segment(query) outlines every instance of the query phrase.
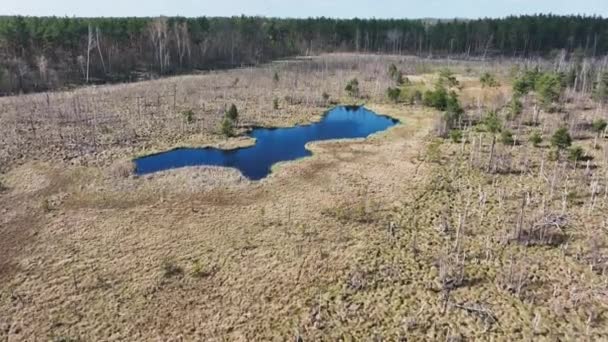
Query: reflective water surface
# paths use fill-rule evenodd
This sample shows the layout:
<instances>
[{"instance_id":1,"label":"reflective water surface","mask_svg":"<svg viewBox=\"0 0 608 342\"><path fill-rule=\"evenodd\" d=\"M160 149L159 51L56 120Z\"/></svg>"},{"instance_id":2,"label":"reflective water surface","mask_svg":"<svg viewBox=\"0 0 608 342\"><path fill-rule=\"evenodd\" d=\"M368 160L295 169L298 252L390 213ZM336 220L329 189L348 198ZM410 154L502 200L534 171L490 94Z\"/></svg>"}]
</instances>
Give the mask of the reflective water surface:
<instances>
[{"instance_id":1,"label":"reflective water surface","mask_svg":"<svg viewBox=\"0 0 608 342\"><path fill-rule=\"evenodd\" d=\"M248 134L256 139L256 144L249 147L231 150L224 150L213 148L183 148L143 157L135 160L137 174L141 175L171 169L189 166L208 165L230 167L240 170L242 174L252 180L258 180L264 178L270 173L272 165L278 162L292 160L311 155L310 151L306 150L305 146L308 142L325 140L366 137L376 132L382 131L396 124L397 120L384 116L378 115L363 107L349 107L341 106L333 109L326 114L320 122L309 125L286 128L256 128Z\"/></svg>"}]
</instances>

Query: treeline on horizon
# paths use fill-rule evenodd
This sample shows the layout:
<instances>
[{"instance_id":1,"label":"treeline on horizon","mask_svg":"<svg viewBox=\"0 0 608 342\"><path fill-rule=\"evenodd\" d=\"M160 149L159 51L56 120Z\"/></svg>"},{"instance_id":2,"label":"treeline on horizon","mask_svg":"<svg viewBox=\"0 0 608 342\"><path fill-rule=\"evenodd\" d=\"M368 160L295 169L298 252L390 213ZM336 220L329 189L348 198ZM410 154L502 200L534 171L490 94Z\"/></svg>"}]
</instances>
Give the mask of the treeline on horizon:
<instances>
[{"instance_id":1,"label":"treeline on horizon","mask_svg":"<svg viewBox=\"0 0 608 342\"><path fill-rule=\"evenodd\" d=\"M418 55L427 57L448 55L465 57L490 56L525 57L550 55L558 51L566 51L569 56L596 57L608 53L608 20L600 17L536 15L492 19L436 21L431 20L389 19L331 19L327 18L287 19L256 17L222 17L96 18L25 17L17 16L0 17L0 95L56 89L77 84L129 81L198 70L256 64L274 59L298 55L310 55L325 52L362 52Z\"/></svg>"}]
</instances>

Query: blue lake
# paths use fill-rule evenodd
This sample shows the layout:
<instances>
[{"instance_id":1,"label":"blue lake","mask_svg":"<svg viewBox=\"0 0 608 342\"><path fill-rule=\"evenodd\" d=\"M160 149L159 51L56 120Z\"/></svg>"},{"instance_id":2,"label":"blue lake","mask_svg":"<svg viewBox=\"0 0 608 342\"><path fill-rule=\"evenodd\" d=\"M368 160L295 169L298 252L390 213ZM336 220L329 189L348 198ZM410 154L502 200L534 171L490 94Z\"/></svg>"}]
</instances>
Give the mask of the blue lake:
<instances>
[{"instance_id":1,"label":"blue lake","mask_svg":"<svg viewBox=\"0 0 608 342\"><path fill-rule=\"evenodd\" d=\"M397 124L397 120L377 114L363 107L340 106L328 111L321 121L308 125L285 128L255 128L248 134L256 140L256 144L249 147L230 150L224 150L213 148L182 148L143 157L135 160L137 174L142 175L165 170L190 166L210 165L215 166L232 167L241 171L243 175L252 180L258 180L267 176L271 171L272 165L279 162L292 160L312 155L305 147L308 142L334 139L357 138L365 137L388 128Z\"/></svg>"}]
</instances>

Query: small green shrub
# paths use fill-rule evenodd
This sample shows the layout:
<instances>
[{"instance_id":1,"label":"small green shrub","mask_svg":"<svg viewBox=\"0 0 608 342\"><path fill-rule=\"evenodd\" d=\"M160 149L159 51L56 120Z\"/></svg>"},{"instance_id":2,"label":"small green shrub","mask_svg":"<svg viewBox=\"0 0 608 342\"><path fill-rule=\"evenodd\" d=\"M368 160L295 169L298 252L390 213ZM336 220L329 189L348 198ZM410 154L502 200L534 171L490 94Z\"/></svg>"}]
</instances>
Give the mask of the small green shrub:
<instances>
[{"instance_id":1,"label":"small green shrub","mask_svg":"<svg viewBox=\"0 0 608 342\"><path fill-rule=\"evenodd\" d=\"M459 117L463 114L464 114L464 111L460 104L457 93L453 91L450 91L447 98L446 103L446 107L445 109L447 112Z\"/></svg>"},{"instance_id":2,"label":"small green shrub","mask_svg":"<svg viewBox=\"0 0 608 342\"><path fill-rule=\"evenodd\" d=\"M406 86L400 90L401 94L400 98L406 103L411 105L418 104L422 104L423 95L419 88L415 86L411 85L410 86Z\"/></svg>"},{"instance_id":3,"label":"small green shrub","mask_svg":"<svg viewBox=\"0 0 608 342\"><path fill-rule=\"evenodd\" d=\"M352 97L359 97L360 92L359 87L359 83L357 79L355 78L348 82L345 88L345 91Z\"/></svg>"},{"instance_id":4,"label":"small green shrub","mask_svg":"<svg viewBox=\"0 0 608 342\"><path fill-rule=\"evenodd\" d=\"M44 213L48 213L54 210L53 205L50 199L46 198L42 200L41 207Z\"/></svg>"},{"instance_id":5,"label":"small green shrub","mask_svg":"<svg viewBox=\"0 0 608 342\"><path fill-rule=\"evenodd\" d=\"M448 93L446 88L442 86L437 86L434 91L428 90L424 93L423 102L425 106L434 108L442 111L446 109L448 100Z\"/></svg>"},{"instance_id":6,"label":"small green shrub","mask_svg":"<svg viewBox=\"0 0 608 342\"><path fill-rule=\"evenodd\" d=\"M280 79L278 74L279 73L275 71L273 75L273 81L276 83L278 83Z\"/></svg>"},{"instance_id":7,"label":"small green shrub","mask_svg":"<svg viewBox=\"0 0 608 342\"><path fill-rule=\"evenodd\" d=\"M460 85L459 81L456 78L451 70L447 68L445 68L440 71L439 76L438 85L441 86L446 86L449 88L459 87Z\"/></svg>"},{"instance_id":8,"label":"small green shrub","mask_svg":"<svg viewBox=\"0 0 608 342\"><path fill-rule=\"evenodd\" d=\"M398 71L398 70L395 64L394 63L389 66L388 71L389 78L394 80L396 78Z\"/></svg>"},{"instance_id":9,"label":"small green shrub","mask_svg":"<svg viewBox=\"0 0 608 342\"><path fill-rule=\"evenodd\" d=\"M480 81L482 86L482 88L488 87L492 88L500 86L500 85L493 75L487 72L480 77Z\"/></svg>"},{"instance_id":10,"label":"small green shrub","mask_svg":"<svg viewBox=\"0 0 608 342\"><path fill-rule=\"evenodd\" d=\"M595 140L593 148L595 149L599 148L598 141L605 133L608 126L608 123L603 119L598 119L594 121L593 120L592 127L593 130L596 134L596 140Z\"/></svg>"},{"instance_id":11,"label":"small green shrub","mask_svg":"<svg viewBox=\"0 0 608 342\"><path fill-rule=\"evenodd\" d=\"M192 110L184 110L186 111L182 111L181 114L184 119L185 122L188 123L192 123L194 120L194 114Z\"/></svg>"},{"instance_id":12,"label":"small green shrub","mask_svg":"<svg viewBox=\"0 0 608 342\"><path fill-rule=\"evenodd\" d=\"M203 277L205 272L204 269L203 265L199 260L195 260L193 263L191 273L193 277L199 278Z\"/></svg>"},{"instance_id":13,"label":"small green shrub","mask_svg":"<svg viewBox=\"0 0 608 342\"><path fill-rule=\"evenodd\" d=\"M279 102L278 98L274 98L273 101L273 109L278 110L279 108Z\"/></svg>"},{"instance_id":14,"label":"small green shrub","mask_svg":"<svg viewBox=\"0 0 608 342\"><path fill-rule=\"evenodd\" d=\"M535 89L536 82L540 75L540 71L536 68L532 70L527 70L519 77L514 81L513 85L513 89L514 93L517 97L522 96L527 94L531 91Z\"/></svg>"},{"instance_id":15,"label":"small green shrub","mask_svg":"<svg viewBox=\"0 0 608 342\"><path fill-rule=\"evenodd\" d=\"M551 161L557 161L559 159L560 153L559 154L559 149L553 148L555 149L551 149L549 153L548 158Z\"/></svg>"},{"instance_id":16,"label":"small green shrub","mask_svg":"<svg viewBox=\"0 0 608 342\"><path fill-rule=\"evenodd\" d=\"M413 104L417 104L422 103L423 96L422 92L418 89L416 89L412 92L411 99L410 97L412 105Z\"/></svg>"},{"instance_id":17,"label":"small green shrub","mask_svg":"<svg viewBox=\"0 0 608 342\"><path fill-rule=\"evenodd\" d=\"M573 89L576 83L577 73L576 67L570 67L570 68L567 73L563 76L564 88L570 87Z\"/></svg>"},{"instance_id":18,"label":"small green shrub","mask_svg":"<svg viewBox=\"0 0 608 342\"><path fill-rule=\"evenodd\" d=\"M580 199L581 195L579 194L577 190L571 190L567 192L566 196L566 200L569 206L579 205L583 203Z\"/></svg>"},{"instance_id":19,"label":"small green shrub","mask_svg":"<svg viewBox=\"0 0 608 342\"><path fill-rule=\"evenodd\" d=\"M483 123L487 131L493 134L496 134L502 131L502 123L500 119L495 111L490 111L486 116L483 121Z\"/></svg>"},{"instance_id":20,"label":"small green shrub","mask_svg":"<svg viewBox=\"0 0 608 342\"><path fill-rule=\"evenodd\" d=\"M168 259L163 261L162 267L163 275L165 278L169 278L177 276L180 276L184 274L183 268L176 264L174 261Z\"/></svg>"},{"instance_id":21,"label":"small green shrub","mask_svg":"<svg viewBox=\"0 0 608 342\"><path fill-rule=\"evenodd\" d=\"M410 80L406 77L404 77L402 71L398 70L398 68L394 65L396 64L391 64L388 69L388 74L390 79L394 81L397 85L407 85L411 84Z\"/></svg>"},{"instance_id":22,"label":"small green shrub","mask_svg":"<svg viewBox=\"0 0 608 342\"><path fill-rule=\"evenodd\" d=\"M593 120L592 127L593 131L597 134L599 135L605 131L608 125L608 123L606 120L602 119L598 119L594 121Z\"/></svg>"},{"instance_id":23,"label":"small green shrub","mask_svg":"<svg viewBox=\"0 0 608 342\"><path fill-rule=\"evenodd\" d=\"M535 148L536 147L537 147L542 143L543 139L541 132L537 130L536 130L532 132L529 138L529 140Z\"/></svg>"},{"instance_id":24,"label":"small green shrub","mask_svg":"<svg viewBox=\"0 0 608 342\"><path fill-rule=\"evenodd\" d=\"M448 96L444 115L443 116L443 120L445 120L447 130L454 128L459 124L463 114L464 114L464 111L460 105L458 98L456 93L452 91Z\"/></svg>"},{"instance_id":25,"label":"small green shrub","mask_svg":"<svg viewBox=\"0 0 608 342\"><path fill-rule=\"evenodd\" d=\"M191 273L192 277L198 278L202 278L207 277L213 275L213 274L215 270L215 265L214 267L210 267L205 265L200 261L199 260L195 260L192 265L192 269Z\"/></svg>"},{"instance_id":26,"label":"small green shrub","mask_svg":"<svg viewBox=\"0 0 608 342\"><path fill-rule=\"evenodd\" d=\"M399 70L394 80L396 84L400 86L403 85L407 85L411 84L411 81L409 79L409 78L403 76L403 73L400 71Z\"/></svg>"},{"instance_id":27,"label":"small green shrub","mask_svg":"<svg viewBox=\"0 0 608 342\"><path fill-rule=\"evenodd\" d=\"M398 71L397 76L396 74L395 81L396 85L402 85L404 84L404 80L403 75L401 71Z\"/></svg>"},{"instance_id":28,"label":"small green shrub","mask_svg":"<svg viewBox=\"0 0 608 342\"><path fill-rule=\"evenodd\" d=\"M601 103L605 103L608 102L608 71L604 71L600 76L600 80L596 83L595 88L593 92L593 98L597 101Z\"/></svg>"},{"instance_id":29,"label":"small green shrub","mask_svg":"<svg viewBox=\"0 0 608 342\"><path fill-rule=\"evenodd\" d=\"M556 131L551 138L551 145L557 148L558 149L563 150L571 146L572 142L572 139L566 127L562 127L557 130Z\"/></svg>"},{"instance_id":30,"label":"small green shrub","mask_svg":"<svg viewBox=\"0 0 608 342\"><path fill-rule=\"evenodd\" d=\"M387 95L390 100L396 103L399 102L401 91L399 88L393 88L389 87L387 90Z\"/></svg>"},{"instance_id":31,"label":"small green shrub","mask_svg":"<svg viewBox=\"0 0 608 342\"><path fill-rule=\"evenodd\" d=\"M239 116L238 110L235 104L231 104L230 108L228 110L225 114L226 117L234 122L235 122L238 120L238 116Z\"/></svg>"},{"instance_id":32,"label":"small green shrub","mask_svg":"<svg viewBox=\"0 0 608 342\"><path fill-rule=\"evenodd\" d=\"M523 78L519 78L514 81L513 86L513 91L516 96L523 96L527 94L530 90L530 89L528 85Z\"/></svg>"},{"instance_id":33,"label":"small green shrub","mask_svg":"<svg viewBox=\"0 0 608 342\"><path fill-rule=\"evenodd\" d=\"M515 141L513 137L513 133L509 130L503 130L501 133L500 139L503 145L514 145Z\"/></svg>"},{"instance_id":34,"label":"small green shrub","mask_svg":"<svg viewBox=\"0 0 608 342\"><path fill-rule=\"evenodd\" d=\"M462 139L463 135L462 131L457 129L454 129L449 132L449 138L455 143L460 143Z\"/></svg>"},{"instance_id":35,"label":"small green shrub","mask_svg":"<svg viewBox=\"0 0 608 342\"><path fill-rule=\"evenodd\" d=\"M445 112L442 119L445 124L444 129L440 129L440 135L444 136L459 123L464 111L460 104L457 93L453 91L448 92L445 86L437 84L434 91L429 90L425 92L422 101L424 105Z\"/></svg>"},{"instance_id":36,"label":"small green shrub","mask_svg":"<svg viewBox=\"0 0 608 342\"><path fill-rule=\"evenodd\" d=\"M221 129L222 134L226 136L226 137L230 137L234 136L234 124L232 120L231 120L227 117L226 117L222 120Z\"/></svg>"},{"instance_id":37,"label":"small green shrub","mask_svg":"<svg viewBox=\"0 0 608 342\"><path fill-rule=\"evenodd\" d=\"M513 97L509 103L508 108L508 114L507 119L512 120L518 117L523 111L523 105L521 101L517 97Z\"/></svg>"},{"instance_id":38,"label":"small green shrub","mask_svg":"<svg viewBox=\"0 0 608 342\"><path fill-rule=\"evenodd\" d=\"M580 161L584 159L585 155L585 153L582 147L578 146L573 146L575 147L570 148L568 152L568 159L572 161Z\"/></svg>"},{"instance_id":39,"label":"small green shrub","mask_svg":"<svg viewBox=\"0 0 608 342\"><path fill-rule=\"evenodd\" d=\"M561 78L558 74L548 73L544 73L546 74L541 74L535 82L534 89L536 92L539 100L545 109L550 108L553 103L559 101L561 94L563 90Z\"/></svg>"},{"instance_id":40,"label":"small green shrub","mask_svg":"<svg viewBox=\"0 0 608 342\"><path fill-rule=\"evenodd\" d=\"M322 94L322 98L324 102L328 102L330 98L330 96L327 92L323 92Z\"/></svg>"}]
</instances>

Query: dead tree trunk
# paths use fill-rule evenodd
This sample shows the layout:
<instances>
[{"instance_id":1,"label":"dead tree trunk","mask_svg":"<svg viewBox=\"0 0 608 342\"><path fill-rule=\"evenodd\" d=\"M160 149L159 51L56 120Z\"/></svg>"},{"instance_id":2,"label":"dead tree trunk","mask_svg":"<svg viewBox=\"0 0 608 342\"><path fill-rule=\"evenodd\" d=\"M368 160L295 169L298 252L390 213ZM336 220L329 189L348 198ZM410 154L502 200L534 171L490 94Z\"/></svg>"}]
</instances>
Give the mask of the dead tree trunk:
<instances>
[{"instance_id":1,"label":"dead tree trunk","mask_svg":"<svg viewBox=\"0 0 608 342\"><path fill-rule=\"evenodd\" d=\"M492 141L490 153L486 172L490 172L492 165L494 155L496 140L496 135L493 135L492 137Z\"/></svg>"}]
</instances>

